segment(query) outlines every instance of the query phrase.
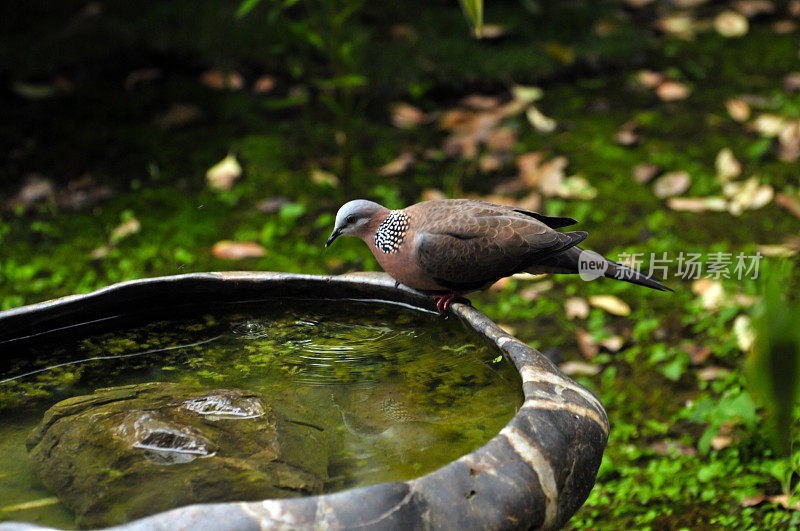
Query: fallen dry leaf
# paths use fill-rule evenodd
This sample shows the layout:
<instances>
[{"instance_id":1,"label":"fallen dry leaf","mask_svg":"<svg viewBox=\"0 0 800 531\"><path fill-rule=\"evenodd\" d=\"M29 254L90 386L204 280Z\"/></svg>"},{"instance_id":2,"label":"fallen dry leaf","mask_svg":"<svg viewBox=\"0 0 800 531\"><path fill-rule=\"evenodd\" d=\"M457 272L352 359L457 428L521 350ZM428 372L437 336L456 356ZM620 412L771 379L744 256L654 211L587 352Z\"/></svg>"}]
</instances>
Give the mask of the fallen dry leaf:
<instances>
[{"instance_id":1,"label":"fallen dry leaf","mask_svg":"<svg viewBox=\"0 0 800 531\"><path fill-rule=\"evenodd\" d=\"M636 82L643 87L650 89L654 89L666 80L665 76L662 73L649 70L641 70L636 75Z\"/></svg>"},{"instance_id":2,"label":"fallen dry leaf","mask_svg":"<svg viewBox=\"0 0 800 531\"><path fill-rule=\"evenodd\" d=\"M535 106L531 105L526 112L526 116L529 122L534 128L537 131L541 133L550 133L556 130L557 124L555 120L546 116L540 111Z\"/></svg>"},{"instance_id":3,"label":"fallen dry leaf","mask_svg":"<svg viewBox=\"0 0 800 531\"><path fill-rule=\"evenodd\" d=\"M276 82L274 78L265 74L264 76L259 77L253 85L253 92L257 94L264 94L269 92L273 90L276 84Z\"/></svg>"},{"instance_id":4,"label":"fallen dry leaf","mask_svg":"<svg viewBox=\"0 0 800 531\"><path fill-rule=\"evenodd\" d=\"M720 435L716 435L718 436L713 437L711 441L711 446L714 450L718 451L728 447L732 444L733 440L732 437L728 436Z\"/></svg>"},{"instance_id":5,"label":"fallen dry leaf","mask_svg":"<svg viewBox=\"0 0 800 531\"><path fill-rule=\"evenodd\" d=\"M416 156L410 152L404 152L392 161L382 166L378 171L380 175L389 176L397 175L405 172L413 167L416 162Z\"/></svg>"},{"instance_id":6,"label":"fallen dry leaf","mask_svg":"<svg viewBox=\"0 0 800 531\"><path fill-rule=\"evenodd\" d=\"M541 88L533 86L528 86L516 85L511 88L512 97L516 100L526 103L531 103L539 100L543 97L544 93Z\"/></svg>"},{"instance_id":7,"label":"fallen dry leaf","mask_svg":"<svg viewBox=\"0 0 800 531\"><path fill-rule=\"evenodd\" d=\"M601 366L580 361L568 361L559 365L559 369L565 374L569 376L592 376L598 374L601 370Z\"/></svg>"},{"instance_id":8,"label":"fallen dry leaf","mask_svg":"<svg viewBox=\"0 0 800 531\"><path fill-rule=\"evenodd\" d=\"M225 158L210 168L206 173L206 178L208 185L212 188L220 190L230 190L235 182L242 174L242 168L233 154L229 153Z\"/></svg>"},{"instance_id":9,"label":"fallen dry leaf","mask_svg":"<svg viewBox=\"0 0 800 531\"><path fill-rule=\"evenodd\" d=\"M568 319L573 319L575 318L584 319L589 316L590 308L588 303L585 299L578 297L570 297L565 302L565 314Z\"/></svg>"},{"instance_id":10,"label":"fallen dry leaf","mask_svg":"<svg viewBox=\"0 0 800 531\"><path fill-rule=\"evenodd\" d=\"M692 286L693 293L700 296L702 305L705 309L713 311L720 308L725 298L725 291L720 281L706 278L702 278L693 281Z\"/></svg>"},{"instance_id":11,"label":"fallen dry leaf","mask_svg":"<svg viewBox=\"0 0 800 531\"><path fill-rule=\"evenodd\" d=\"M493 283L489 288L489 290L495 292L502 292L507 288L510 281L512 277L504 277Z\"/></svg>"},{"instance_id":12,"label":"fallen dry leaf","mask_svg":"<svg viewBox=\"0 0 800 531\"><path fill-rule=\"evenodd\" d=\"M593 359L599 352L599 348L589 332L580 328L576 330L576 339L579 350L585 359Z\"/></svg>"},{"instance_id":13,"label":"fallen dry leaf","mask_svg":"<svg viewBox=\"0 0 800 531\"><path fill-rule=\"evenodd\" d=\"M800 251L800 242L790 242L782 244L769 244L759 245L758 248L759 252L766 257L787 258L794 256Z\"/></svg>"},{"instance_id":14,"label":"fallen dry leaf","mask_svg":"<svg viewBox=\"0 0 800 531\"><path fill-rule=\"evenodd\" d=\"M693 344L689 344L685 349L690 359L691 365L701 365L705 363L711 355L712 351L710 347L703 345Z\"/></svg>"},{"instance_id":15,"label":"fallen dry leaf","mask_svg":"<svg viewBox=\"0 0 800 531\"><path fill-rule=\"evenodd\" d=\"M257 243L253 242L239 242L228 240L223 240L214 244L212 248L212 253L215 258L226 260L239 260L247 258L252 258L263 257L266 253L266 249Z\"/></svg>"},{"instance_id":16,"label":"fallen dry leaf","mask_svg":"<svg viewBox=\"0 0 800 531\"><path fill-rule=\"evenodd\" d=\"M113 247L110 245L103 245L94 249L90 253L90 260L101 260L108 257Z\"/></svg>"},{"instance_id":17,"label":"fallen dry leaf","mask_svg":"<svg viewBox=\"0 0 800 531\"><path fill-rule=\"evenodd\" d=\"M719 212L728 210L728 202L725 198L716 196L708 197L672 197L667 200L667 206L671 209L677 211L683 211L701 213L701 212L714 211Z\"/></svg>"},{"instance_id":18,"label":"fallen dry leaf","mask_svg":"<svg viewBox=\"0 0 800 531\"><path fill-rule=\"evenodd\" d=\"M534 283L517 293L518 295L526 301L532 301L539 297L543 293L553 288L554 284L551 280L545 280Z\"/></svg>"},{"instance_id":19,"label":"fallen dry leaf","mask_svg":"<svg viewBox=\"0 0 800 531\"><path fill-rule=\"evenodd\" d=\"M698 378L704 381L711 381L719 379L724 377L731 373L729 370L722 367L714 366L709 366L699 370L697 374Z\"/></svg>"},{"instance_id":20,"label":"fallen dry leaf","mask_svg":"<svg viewBox=\"0 0 800 531\"><path fill-rule=\"evenodd\" d=\"M433 201L441 199L447 199L447 194L441 191L434 188L428 188L422 191L421 197L423 201Z\"/></svg>"},{"instance_id":21,"label":"fallen dry leaf","mask_svg":"<svg viewBox=\"0 0 800 531\"><path fill-rule=\"evenodd\" d=\"M778 193L775 198L776 204L783 208L796 217L800 218L800 197L795 195L791 195L784 193Z\"/></svg>"},{"instance_id":22,"label":"fallen dry leaf","mask_svg":"<svg viewBox=\"0 0 800 531\"><path fill-rule=\"evenodd\" d=\"M743 498L741 502L741 507L749 507L756 506L766 501L767 497L763 494L759 494L754 496Z\"/></svg>"},{"instance_id":23,"label":"fallen dry leaf","mask_svg":"<svg viewBox=\"0 0 800 531\"><path fill-rule=\"evenodd\" d=\"M751 497L744 498L741 502L742 507L750 507L758 505L765 502L773 504L780 505L785 509L789 510L800 511L800 502L791 503L789 496L783 494L769 496L762 494L751 496Z\"/></svg>"},{"instance_id":24,"label":"fallen dry leaf","mask_svg":"<svg viewBox=\"0 0 800 531\"><path fill-rule=\"evenodd\" d=\"M273 197L261 201L256 205L256 209L260 212L266 214L272 214L278 212L284 206L292 202L290 198L284 197Z\"/></svg>"},{"instance_id":25,"label":"fallen dry leaf","mask_svg":"<svg viewBox=\"0 0 800 531\"><path fill-rule=\"evenodd\" d=\"M785 125L783 118L774 114L764 113L757 117L752 124L754 129L762 136L766 138L774 138L780 135Z\"/></svg>"},{"instance_id":26,"label":"fallen dry leaf","mask_svg":"<svg viewBox=\"0 0 800 531\"><path fill-rule=\"evenodd\" d=\"M660 84L656 89L656 95L663 101L669 102L683 100L689 97L691 92L688 86L676 81L668 80Z\"/></svg>"},{"instance_id":27,"label":"fallen dry leaf","mask_svg":"<svg viewBox=\"0 0 800 531\"><path fill-rule=\"evenodd\" d=\"M725 102L727 113L737 122L743 122L749 119L751 112L750 106L745 101L738 99L730 99Z\"/></svg>"},{"instance_id":28,"label":"fallen dry leaf","mask_svg":"<svg viewBox=\"0 0 800 531\"><path fill-rule=\"evenodd\" d=\"M481 39L488 40L492 40L501 38L507 34L507 30L504 26L497 24L483 24L480 31L480 35L474 35Z\"/></svg>"},{"instance_id":29,"label":"fallen dry leaf","mask_svg":"<svg viewBox=\"0 0 800 531\"><path fill-rule=\"evenodd\" d=\"M196 120L202 116L202 112L198 106L192 104L178 103L172 106L167 112L157 117L154 122L158 127L166 129L182 126L192 122Z\"/></svg>"},{"instance_id":30,"label":"fallen dry leaf","mask_svg":"<svg viewBox=\"0 0 800 531\"><path fill-rule=\"evenodd\" d=\"M721 35L728 38L739 37L744 36L749 31L749 24L747 18L740 13L733 11L727 10L718 14L715 18L713 24L716 31Z\"/></svg>"},{"instance_id":31,"label":"fallen dry leaf","mask_svg":"<svg viewBox=\"0 0 800 531\"><path fill-rule=\"evenodd\" d=\"M109 239L110 243L116 243L140 231L141 225L138 219L134 218L131 218L121 223L110 232Z\"/></svg>"},{"instance_id":32,"label":"fallen dry leaf","mask_svg":"<svg viewBox=\"0 0 800 531\"><path fill-rule=\"evenodd\" d=\"M779 136L779 151L778 158L783 162L796 162L800 156L800 121L794 120L785 124L785 125Z\"/></svg>"},{"instance_id":33,"label":"fallen dry leaf","mask_svg":"<svg viewBox=\"0 0 800 531\"><path fill-rule=\"evenodd\" d=\"M126 90L131 90L138 85L153 81L161 76L161 71L157 68L144 68L142 69L138 69L131 72L126 76L123 82L123 85Z\"/></svg>"},{"instance_id":34,"label":"fallen dry leaf","mask_svg":"<svg viewBox=\"0 0 800 531\"><path fill-rule=\"evenodd\" d=\"M454 131L462 128L466 126L474 116L474 113L463 109L452 109L445 112L441 117L439 121L439 128L449 131ZM418 109L411 107L412 111L422 113ZM410 112L407 108L404 112ZM418 122L413 124L416 125Z\"/></svg>"},{"instance_id":35,"label":"fallen dry leaf","mask_svg":"<svg viewBox=\"0 0 800 531\"><path fill-rule=\"evenodd\" d=\"M619 335L613 335L600 341L600 345L607 350L613 353L621 350L625 343L625 339Z\"/></svg>"},{"instance_id":36,"label":"fallen dry leaf","mask_svg":"<svg viewBox=\"0 0 800 531\"><path fill-rule=\"evenodd\" d=\"M460 101L461 105L472 108L476 110L489 110L497 108L500 104L500 99L496 96L490 96L478 94L473 94L465 97Z\"/></svg>"},{"instance_id":37,"label":"fallen dry leaf","mask_svg":"<svg viewBox=\"0 0 800 531\"><path fill-rule=\"evenodd\" d=\"M733 326L733 332L737 341L737 345L742 352L749 352L752 348L755 341L755 332L753 329L750 318L745 315L739 315L734 319Z\"/></svg>"},{"instance_id":38,"label":"fallen dry leaf","mask_svg":"<svg viewBox=\"0 0 800 531\"><path fill-rule=\"evenodd\" d=\"M240 90L244 85L244 78L236 71L225 72L218 70L208 70L201 77L202 83L211 88L218 90Z\"/></svg>"},{"instance_id":39,"label":"fallen dry leaf","mask_svg":"<svg viewBox=\"0 0 800 531\"><path fill-rule=\"evenodd\" d=\"M695 32L695 22L692 17L685 15L672 15L659 18L656 22L656 27L663 32L672 36L688 40L693 39Z\"/></svg>"},{"instance_id":40,"label":"fallen dry leaf","mask_svg":"<svg viewBox=\"0 0 800 531\"><path fill-rule=\"evenodd\" d=\"M649 163L640 163L633 168L632 175L635 181L640 184L645 184L653 179L660 171L660 167L657 165Z\"/></svg>"},{"instance_id":41,"label":"fallen dry leaf","mask_svg":"<svg viewBox=\"0 0 800 531\"><path fill-rule=\"evenodd\" d=\"M791 72L784 77L784 89L790 92L795 92L800 91L800 72Z\"/></svg>"},{"instance_id":42,"label":"fallen dry leaf","mask_svg":"<svg viewBox=\"0 0 800 531\"><path fill-rule=\"evenodd\" d=\"M391 107L391 121L394 126L403 129L411 129L427 121L428 120L428 116L418 108L406 103L397 103Z\"/></svg>"},{"instance_id":43,"label":"fallen dry leaf","mask_svg":"<svg viewBox=\"0 0 800 531\"><path fill-rule=\"evenodd\" d=\"M594 199L597 195L597 190L583 177L579 175L575 175L563 179L557 186L555 192L556 196L567 199L588 200Z\"/></svg>"},{"instance_id":44,"label":"fallen dry leaf","mask_svg":"<svg viewBox=\"0 0 800 531\"><path fill-rule=\"evenodd\" d=\"M691 178L687 171L677 171L665 173L655 181L653 186L654 194L659 198L665 198L679 195L687 191L691 184Z\"/></svg>"},{"instance_id":45,"label":"fallen dry leaf","mask_svg":"<svg viewBox=\"0 0 800 531\"><path fill-rule=\"evenodd\" d=\"M764 14L773 13L775 9L775 6L771 0L739 0L734 3L736 10L740 12L743 15L749 18L757 15Z\"/></svg>"},{"instance_id":46,"label":"fallen dry leaf","mask_svg":"<svg viewBox=\"0 0 800 531\"><path fill-rule=\"evenodd\" d=\"M727 182L740 176L742 171L741 163L735 157L731 149L726 147L718 152L715 162L715 166L717 174L717 179L721 182Z\"/></svg>"},{"instance_id":47,"label":"fallen dry leaf","mask_svg":"<svg viewBox=\"0 0 800 531\"><path fill-rule=\"evenodd\" d=\"M797 29L797 24L791 20L786 19L779 21L775 22L772 27L773 32L779 35L783 35L787 34L792 33Z\"/></svg>"},{"instance_id":48,"label":"fallen dry leaf","mask_svg":"<svg viewBox=\"0 0 800 531\"><path fill-rule=\"evenodd\" d=\"M495 153L489 153L481 156L479 160L479 168L482 173L491 173L500 170L503 166L511 157L505 156L505 157Z\"/></svg>"},{"instance_id":49,"label":"fallen dry leaf","mask_svg":"<svg viewBox=\"0 0 800 531\"><path fill-rule=\"evenodd\" d=\"M516 141L516 134L513 129L506 127L501 127L491 132L486 139L486 145L490 150L497 151L508 151L512 150Z\"/></svg>"},{"instance_id":50,"label":"fallen dry leaf","mask_svg":"<svg viewBox=\"0 0 800 531\"><path fill-rule=\"evenodd\" d=\"M752 177L743 182L732 182L723 184L723 193L729 200L728 211L736 217L746 210L755 210L761 208L769 203L774 198L774 189L768 185L760 185L760 180L756 177Z\"/></svg>"},{"instance_id":51,"label":"fallen dry leaf","mask_svg":"<svg viewBox=\"0 0 800 531\"><path fill-rule=\"evenodd\" d=\"M697 456L698 454L696 449L676 441L664 441L653 443L650 447L653 451L659 455L665 456L669 456L675 453L685 456Z\"/></svg>"},{"instance_id":52,"label":"fallen dry leaf","mask_svg":"<svg viewBox=\"0 0 800 531\"><path fill-rule=\"evenodd\" d=\"M17 194L11 201L11 205L21 205L27 208L38 202L53 200L55 193L55 188L52 180L37 174L30 174L26 176L25 181Z\"/></svg>"},{"instance_id":53,"label":"fallen dry leaf","mask_svg":"<svg viewBox=\"0 0 800 531\"><path fill-rule=\"evenodd\" d=\"M338 177L334 174L328 171L317 168L314 168L310 173L310 178L313 183L319 186L337 187L339 185L339 181Z\"/></svg>"},{"instance_id":54,"label":"fallen dry leaf","mask_svg":"<svg viewBox=\"0 0 800 531\"><path fill-rule=\"evenodd\" d=\"M635 121L629 121L621 126L619 130L615 133L614 137L615 143L628 147L634 146L640 142L641 138L637 131L639 123Z\"/></svg>"},{"instance_id":55,"label":"fallen dry leaf","mask_svg":"<svg viewBox=\"0 0 800 531\"><path fill-rule=\"evenodd\" d=\"M591 296L588 300L590 305L603 310L611 314L619 316L626 316L630 314L631 310L630 306L619 298L613 295L597 295L595 296Z\"/></svg>"}]
</instances>

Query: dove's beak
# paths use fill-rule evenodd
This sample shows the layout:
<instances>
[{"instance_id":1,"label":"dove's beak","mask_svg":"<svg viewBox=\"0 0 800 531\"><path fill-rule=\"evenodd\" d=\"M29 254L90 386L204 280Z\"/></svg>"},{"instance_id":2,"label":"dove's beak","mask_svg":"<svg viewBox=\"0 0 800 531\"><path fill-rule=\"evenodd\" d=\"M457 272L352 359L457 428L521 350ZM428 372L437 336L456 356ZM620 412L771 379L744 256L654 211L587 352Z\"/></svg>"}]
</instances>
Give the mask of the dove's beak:
<instances>
[{"instance_id":1,"label":"dove's beak","mask_svg":"<svg viewBox=\"0 0 800 531\"><path fill-rule=\"evenodd\" d=\"M326 248L337 238L341 235L341 230L337 228L338 229L334 229L334 230L326 242L325 246Z\"/></svg>"}]
</instances>

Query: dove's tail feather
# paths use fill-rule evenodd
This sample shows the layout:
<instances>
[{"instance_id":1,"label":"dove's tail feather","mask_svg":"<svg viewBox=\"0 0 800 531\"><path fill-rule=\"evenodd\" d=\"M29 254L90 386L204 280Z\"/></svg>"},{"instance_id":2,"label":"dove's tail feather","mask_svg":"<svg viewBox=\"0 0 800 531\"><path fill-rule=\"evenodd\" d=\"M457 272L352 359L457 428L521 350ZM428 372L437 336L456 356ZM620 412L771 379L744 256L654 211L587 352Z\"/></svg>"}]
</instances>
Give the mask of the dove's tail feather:
<instances>
[{"instance_id":1,"label":"dove's tail feather","mask_svg":"<svg viewBox=\"0 0 800 531\"><path fill-rule=\"evenodd\" d=\"M605 273L605 277L623 281L647 287L661 291L667 291L672 292L675 291L651 277L627 266L606 259L608 263L608 268Z\"/></svg>"},{"instance_id":2,"label":"dove's tail feather","mask_svg":"<svg viewBox=\"0 0 800 531\"><path fill-rule=\"evenodd\" d=\"M539 273L575 274L579 272L580 255L584 251L576 246L565 251L546 258L537 264L533 264L524 270L535 275ZM662 291L675 291L649 276L622 264L607 259L598 255L594 255L598 259L602 258L606 260L606 268L604 277L639 285Z\"/></svg>"}]
</instances>

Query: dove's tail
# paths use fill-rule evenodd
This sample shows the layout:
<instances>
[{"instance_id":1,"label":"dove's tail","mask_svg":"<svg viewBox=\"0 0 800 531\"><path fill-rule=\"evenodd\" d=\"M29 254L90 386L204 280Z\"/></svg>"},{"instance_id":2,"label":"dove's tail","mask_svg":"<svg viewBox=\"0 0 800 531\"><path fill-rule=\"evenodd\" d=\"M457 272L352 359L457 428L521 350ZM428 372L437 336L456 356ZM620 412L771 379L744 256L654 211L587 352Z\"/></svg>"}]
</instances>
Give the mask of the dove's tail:
<instances>
[{"instance_id":1,"label":"dove's tail","mask_svg":"<svg viewBox=\"0 0 800 531\"><path fill-rule=\"evenodd\" d=\"M647 287L661 291L666 291L673 292L673 290L653 278L627 266L606 259L608 267L604 275L607 278L611 278Z\"/></svg>"},{"instance_id":2,"label":"dove's tail","mask_svg":"<svg viewBox=\"0 0 800 531\"><path fill-rule=\"evenodd\" d=\"M592 263L601 267L593 269L596 273L588 278L597 278L601 276L647 287L661 291L674 291L651 277L627 266L607 259L596 253L592 253L588 256L584 255L585 251L576 246L565 251L546 258L539 263L529 267L526 271L530 273L559 273L576 274L586 270L587 264Z\"/></svg>"}]
</instances>

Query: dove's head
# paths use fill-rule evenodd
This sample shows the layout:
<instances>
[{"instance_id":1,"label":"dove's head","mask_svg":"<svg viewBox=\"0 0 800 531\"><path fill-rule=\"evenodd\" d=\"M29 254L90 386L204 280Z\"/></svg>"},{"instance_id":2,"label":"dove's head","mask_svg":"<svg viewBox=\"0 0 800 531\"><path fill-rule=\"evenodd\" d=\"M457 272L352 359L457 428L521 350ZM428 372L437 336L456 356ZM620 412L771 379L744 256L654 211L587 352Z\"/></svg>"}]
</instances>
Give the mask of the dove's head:
<instances>
[{"instance_id":1,"label":"dove's head","mask_svg":"<svg viewBox=\"0 0 800 531\"><path fill-rule=\"evenodd\" d=\"M385 207L371 201L361 199L357 199L344 204L337 213L334 229L324 246L328 247L337 237L344 235L351 235L363 238L368 235L370 228L374 228L374 222L388 211Z\"/></svg>"}]
</instances>

